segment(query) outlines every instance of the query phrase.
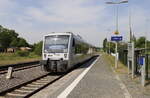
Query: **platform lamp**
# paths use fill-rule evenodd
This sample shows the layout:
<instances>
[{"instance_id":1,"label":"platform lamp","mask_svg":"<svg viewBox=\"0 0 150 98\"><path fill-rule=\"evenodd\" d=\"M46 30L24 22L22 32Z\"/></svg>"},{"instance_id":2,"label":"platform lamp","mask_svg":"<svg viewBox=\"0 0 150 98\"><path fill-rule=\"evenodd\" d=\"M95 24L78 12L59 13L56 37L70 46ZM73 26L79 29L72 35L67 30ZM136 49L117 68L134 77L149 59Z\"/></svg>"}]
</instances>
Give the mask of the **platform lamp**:
<instances>
[{"instance_id":1,"label":"platform lamp","mask_svg":"<svg viewBox=\"0 0 150 98\"><path fill-rule=\"evenodd\" d=\"M116 8L117 6L116 11L116 28L115 35L118 35L119 34L118 25L118 6L119 4L128 3L128 0L122 0L124 1L119 1L113 2L109 1L111 2L106 2L106 4L112 4L117 5ZM118 66L118 55L117 42L116 43L116 50L115 48L116 55L115 64L115 68L119 67Z\"/></svg>"},{"instance_id":2,"label":"platform lamp","mask_svg":"<svg viewBox=\"0 0 150 98\"><path fill-rule=\"evenodd\" d=\"M118 5L124 3L128 3L128 0L123 0L125 1L113 2L106 2L106 4L113 4ZM116 14L116 32L119 32L118 27L118 7L117 5Z\"/></svg>"}]
</instances>

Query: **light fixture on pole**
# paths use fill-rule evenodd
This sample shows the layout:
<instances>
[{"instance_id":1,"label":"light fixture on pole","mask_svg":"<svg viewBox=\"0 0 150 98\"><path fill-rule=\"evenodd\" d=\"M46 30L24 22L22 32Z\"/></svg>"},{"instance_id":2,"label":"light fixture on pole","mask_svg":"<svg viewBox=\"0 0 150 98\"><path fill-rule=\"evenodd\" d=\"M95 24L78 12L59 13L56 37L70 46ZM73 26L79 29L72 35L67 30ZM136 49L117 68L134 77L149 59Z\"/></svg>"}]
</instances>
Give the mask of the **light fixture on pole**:
<instances>
[{"instance_id":1,"label":"light fixture on pole","mask_svg":"<svg viewBox=\"0 0 150 98\"><path fill-rule=\"evenodd\" d=\"M116 28L115 35L118 35L119 34L118 25L118 5L124 3L128 3L128 0L122 0L124 1L112 2L106 2L106 4L113 4L117 5L116 8L117 6L116 13ZM118 66L118 48L117 50L118 46L117 48L117 43L116 41L116 46L115 51L116 55L115 60L115 68L119 67Z\"/></svg>"},{"instance_id":2,"label":"light fixture on pole","mask_svg":"<svg viewBox=\"0 0 150 98\"><path fill-rule=\"evenodd\" d=\"M116 14L116 32L115 30L116 34L116 36L119 32L118 27L118 7L117 5ZM106 4L114 4L118 5L124 3L128 3L128 0L123 0L125 1L113 2L106 2Z\"/></svg>"}]
</instances>

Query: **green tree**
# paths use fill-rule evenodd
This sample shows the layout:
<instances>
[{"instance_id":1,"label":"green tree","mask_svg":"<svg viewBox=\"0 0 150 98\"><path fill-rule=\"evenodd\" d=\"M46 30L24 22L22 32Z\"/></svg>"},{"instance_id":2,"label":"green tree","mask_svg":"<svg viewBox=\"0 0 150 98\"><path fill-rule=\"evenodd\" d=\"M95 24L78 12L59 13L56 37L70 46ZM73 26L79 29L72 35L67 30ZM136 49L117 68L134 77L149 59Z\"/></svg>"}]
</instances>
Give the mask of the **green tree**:
<instances>
[{"instance_id":1,"label":"green tree","mask_svg":"<svg viewBox=\"0 0 150 98\"><path fill-rule=\"evenodd\" d=\"M42 41L38 42L36 45L35 43L34 49L34 53L37 55L41 56L42 54L42 48L43 42Z\"/></svg>"},{"instance_id":2,"label":"green tree","mask_svg":"<svg viewBox=\"0 0 150 98\"><path fill-rule=\"evenodd\" d=\"M2 48L7 49L5 48L9 47L9 45L11 41L11 37L7 31L3 31L5 32L1 32L0 35L0 43L2 47Z\"/></svg>"},{"instance_id":3,"label":"green tree","mask_svg":"<svg viewBox=\"0 0 150 98\"><path fill-rule=\"evenodd\" d=\"M108 45L110 44L110 51L111 53L115 53L115 43L111 42L109 42Z\"/></svg>"},{"instance_id":4,"label":"green tree","mask_svg":"<svg viewBox=\"0 0 150 98\"><path fill-rule=\"evenodd\" d=\"M19 41L17 46L20 47L28 47L29 45L25 39L23 38L18 38Z\"/></svg>"},{"instance_id":5,"label":"green tree","mask_svg":"<svg viewBox=\"0 0 150 98\"><path fill-rule=\"evenodd\" d=\"M103 41L103 49L106 53L107 47L107 39L106 37Z\"/></svg>"},{"instance_id":6,"label":"green tree","mask_svg":"<svg viewBox=\"0 0 150 98\"><path fill-rule=\"evenodd\" d=\"M6 28L3 28L0 24L0 43L1 47L5 49L9 47L10 47L10 43L15 39L19 36L18 35L14 30L10 30Z\"/></svg>"},{"instance_id":7,"label":"green tree","mask_svg":"<svg viewBox=\"0 0 150 98\"><path fill-rule=\"evenodd\" d=\"M11 47L18 47L18 39L13 39L13 40L10 44Z\"/></svg>"},{"instance_id":8,"label":"green tree","mask_svg":"<svg viewBox=\"0 0 150 98\"><path fill-rule=\"evenodd\" d=\"M145 37L141 37L137 40L136 41L135 46L138 48L144 48L145 46Z\"/></svg>"}]
</instances>

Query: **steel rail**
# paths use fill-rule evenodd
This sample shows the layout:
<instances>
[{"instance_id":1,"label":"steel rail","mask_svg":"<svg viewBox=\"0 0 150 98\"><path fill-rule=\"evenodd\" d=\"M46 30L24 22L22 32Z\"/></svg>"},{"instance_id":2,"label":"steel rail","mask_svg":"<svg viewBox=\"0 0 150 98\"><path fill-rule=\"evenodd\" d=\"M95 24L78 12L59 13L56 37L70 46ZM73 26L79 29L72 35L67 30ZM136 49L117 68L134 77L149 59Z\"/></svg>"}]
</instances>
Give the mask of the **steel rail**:
<instances>
[{"instance_id":1,"label":"steel rail","mask_svg":"<svg viewBox=\"0 0 150 98\"><path fill-rule=\"evenodd\" d=\"M4 65L0 66L0 74L2 74L6 73L9 67L13 67L14 71L22 70L34 67L40 66L39 62L41 61L33 61L31 62L20 63L14 64Z\"/></svg>"},{"instance_id":2,"label":"steel rail","mask_svg":"<svg viewBox=\"0 0 150 98\"><path fill-rule=\"evenodd\" d=\"M0 92L0 97L6 97L7 98L8 95L7 94L12 92L16 90L22 88L20 87L25 87L27 85L31 84L36 81L44 78L50 75L49 73L47 74L46 74L34 79L21 84L14 87L8 89ZM27 98L32 95L44 88L49 85L53 83L65 75L58 75L58 76L45 84L44 84L40 87L34 90L29 93L26 93L25 96L22 97ZM53 74L52 76L54 76ZM11 97L13 97L12 95Z\"/></svg>"},{"instance_id":3,"label":"steel rail","mask_svg":"<svg viewBox=\"0 0 150 98\"><path fill-rule=\"evenodd\" d=\"M34 89L30 92L23 94L25 95L21 95L21 97L26 98L27 98L33 95L39 91L43 89L49 85L50 85L55 82L61 78L65 76L73 70L79 67L84 64L86 64L90 61L93 60L91 61L96 60L94 59L98 57L99 56L94 56L92 57L87 60L86 60L83 62L79 64L76 64L80 66L77 67L76 65L75 68L70 69L69 71L63 74L61 72L61 74L59 73L55 74L57 73L51 74L53 73L48 73L46 74L31 80L23 83L11 88L9 88L6 90L0 92L0 97L5 97L5 98L9 97L7 98L14 97L19 97L19 95L17 92L16 96L11 96L12 93L13 95L16 90L19 90L17 91L22 90L22 87L31 87L32 90L32 86L27 86L29 85L33 85L33 83L35 87L35 83L37 84L41 82L37 82L43 79L48 76L53 79L49 81L41 86L39 85L37 85L36 89Z\"/></svg>"}]
</instances>

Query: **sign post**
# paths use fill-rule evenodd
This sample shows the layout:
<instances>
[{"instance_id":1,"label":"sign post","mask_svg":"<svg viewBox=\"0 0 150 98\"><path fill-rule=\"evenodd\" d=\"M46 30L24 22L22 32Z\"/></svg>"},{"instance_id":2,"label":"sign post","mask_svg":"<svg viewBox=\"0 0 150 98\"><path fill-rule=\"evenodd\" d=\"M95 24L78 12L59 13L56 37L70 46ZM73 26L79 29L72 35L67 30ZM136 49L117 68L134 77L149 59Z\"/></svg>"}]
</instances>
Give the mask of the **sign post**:
<instances>
[{"instance_id":1,"label":"sign post","mask_svg":"<svg viewBox=\"0 0 150 98\"><path fill-rule=\"evenodd\" d=\"M117 70L118 66L118 53L117 46L118 48L117 43L116 41L116 45L115 54L116 52L115 59L115 67Z\"/></svg>"},{"instance_id":2,"label":"sign post","mask_svg":"<svg viewBox=\"0 0 150 98\"><path fill-rule=\"evenodd\" d=\"M146 77L145 70L145 64L146 66L145 62L145 58L144 57L140 57L139 59L139 63L141 66L141 70L142 68L141 73L141 82L142 86L145 86L145 75Z\"/></svg>"},{"instance_id":3,"label":"sign post","mask_svg":"<svg viewBox=\"0 0 150 98\"><path fill-rule=\"evenodd\" d=\"M130 43L128 43L128 74L130 74L130 68L132 68L132 78L134 78L134 72L135 68L134 63L134 42Z\"/></svg>"},{"instance_id":4,"label":"sign post","mask_svg":"<svg viewBox=\"0 0 150 98\"><path fill-rule=\"evenodd\" d=\"M122 36L112 36L111 39L111 41L115 41L116 46L115 44L116 47L115 48L115 67L117 70L118 66L118 42L121 41L122 41Z\"/></svg>"},{"instance_id":5,"label":"sign post","mask_svg":"<svg viewBox=\"0 0 150 98\"><path fill-rule=\"evenodd\" d=\"M133 79L135 75L134 71L135 71L134 58L134 42L130 43L132 44L132 77Z\"/></svg>"}]
</instances>

